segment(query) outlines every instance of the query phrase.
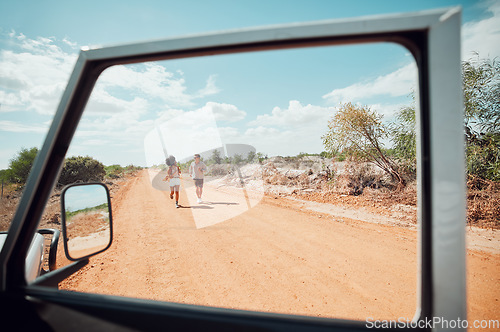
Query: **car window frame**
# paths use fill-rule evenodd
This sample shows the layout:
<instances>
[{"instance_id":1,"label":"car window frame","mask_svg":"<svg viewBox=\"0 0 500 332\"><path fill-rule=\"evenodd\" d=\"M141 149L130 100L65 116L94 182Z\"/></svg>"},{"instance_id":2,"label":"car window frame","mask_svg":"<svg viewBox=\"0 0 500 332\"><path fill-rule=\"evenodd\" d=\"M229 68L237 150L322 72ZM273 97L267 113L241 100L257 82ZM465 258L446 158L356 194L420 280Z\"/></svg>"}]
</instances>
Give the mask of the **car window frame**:
<instances>
[{"instance_id":1,"label":"car window frame","mask_svg":"<svg viewBox=\"0 0 500 332\"><path fill-rule=\"evenodd\" d=\"M397 43L408 49L415 59L419 75L419 84L417 124L418 214L419 228L417 310L415 320L436 317L451 320L466 317L465 270L465 186L462 118L463 113L460 72L460 7L454 7L406 14L397 14L293 24L211 33L107 47L85 49L81 51L42 148L38 153L0 256L0 292L22 289L29 295L40 296L45 289L49 298L55 299L53 289L46 289L36 283L27 285L24 275L24 259L51 191L55 183L70 143L95 83L101 73L111 66L151 61L292 48L387 42Z\"/></svg>"}]
</instances>

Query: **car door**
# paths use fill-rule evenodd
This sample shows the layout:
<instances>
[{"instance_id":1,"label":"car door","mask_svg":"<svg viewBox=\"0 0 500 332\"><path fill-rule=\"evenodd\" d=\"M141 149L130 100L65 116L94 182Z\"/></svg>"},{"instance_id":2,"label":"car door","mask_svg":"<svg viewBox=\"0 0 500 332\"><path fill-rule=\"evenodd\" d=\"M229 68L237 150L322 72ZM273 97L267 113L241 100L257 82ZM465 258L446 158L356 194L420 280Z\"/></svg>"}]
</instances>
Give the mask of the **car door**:
<instances>
[{"instance_id":1,"label":"car door","mask_svg":"<svg viewBox=\"0 0 500 332\"><path fill-rule=\"evenodd\" d=\"M364 321L333 319L230 309L61 290L56 285L89 263L88 257L81 259L28 283L25 278L25 258L45 205L56 180L79 121L99 76L106 69L117 65L155 61L283 49L338 45L357 43L395 42L406 47L415 58L419 73L420 126L419 157L419 204L419 251L417 308L413 327L428 329L428 325L417 324L436 317L451 319L465 316L465 265L463 223L465 219L463 173L457 165L463 160L460 109L461 111L459 20L460 11L455 8L426 12L372 17L347 20L306 23L219 33L87 50L81 52L46 139L33 168L1 254L1 299L7 322L18 326L20 330L28 328L32 330L115 330L119 331L196 330L258 330L307 331L366 330L371 328ZM22 313L23 319L14 319Z\"/></svg>"}]
</instances>

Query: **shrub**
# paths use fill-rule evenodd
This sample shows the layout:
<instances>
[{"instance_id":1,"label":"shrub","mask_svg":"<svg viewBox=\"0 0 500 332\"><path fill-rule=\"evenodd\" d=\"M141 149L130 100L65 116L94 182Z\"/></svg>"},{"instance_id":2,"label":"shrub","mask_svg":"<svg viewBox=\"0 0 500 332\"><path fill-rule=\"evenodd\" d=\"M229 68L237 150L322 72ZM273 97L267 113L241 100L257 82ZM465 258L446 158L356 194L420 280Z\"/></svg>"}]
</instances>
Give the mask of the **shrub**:
<instances>
[{"instance_id":1,"label":"shrub","mask_svg":"<svg viewBox=\"0 0 500 332\"><path fill-rule=\"evenodd\" d=\"M468 176L478 176L485 180L500 181L500 135L487 134L483 134L470 141L466 149L466 163Z\"/></svg>"},{"instance_id":2,"label":"shrub","mask_svg":"<svg viewBox=\"0 0 500 332\"><path fill-rule=\"evenodd\" d=\"M496 60L480 59L479 58L475 61L465 61L462 66L462 73L464 94L465 116L465 127L467 166L467 172L469 176L477 176L483 179L493 181L500 181L500 62Z\"/></svg>"},{"instance_id":3,"label":"shrub","mask_svg":"<svg viewBox=\"0 0 500 332\"><path fill-rule=\"evenodd\" d=\"M207 175L214 176L224 176L230 173L230 169L233 168L229 165L223 164L214 164L209 167Z\"/></svg>"},{"instance_id":4,"label":"shrub","mask_svg":"<svg viewBox=\"0 0 500 332\"><path fill-rule=\"evenodd\" d=\"M412 106L401 108L396 114L396 120L389 126L391 131L391 138L394 147L392 153L398 162L399 169L408 182L416 179L416 174L417 170L416 159L417 152L416 147L416 122L415 101ZM414 101L414 95L412 92L412 97Z\"/></svg>"},{"instance_id":5,"label":"shrub","mask_svg":"<svg viewBox=\"0 0 500 332\"><path fill-rule=\"evenodd\" d=\"M34 147L30 149L23 148L19 151L17 156L10 161L9 169L5 172L4 177L10 182L23 185L26 183L28 177L32 167L35 159L38 152L38 148Z\"/></svg>"},{"instance_id":6,"label":"shrub","mask_svg":"<svg viewBox=\"0 0 500 332\"><path fill-rule=\"evenodd\" d=\"M468 206L467 211L467 221L469 225L474 225L482 227L490 227L496 229L500 229L500 220L498 216L500 215L500 182L496 182L483 179L478 176L469 175L467 179L468 194L467 201Z\"/></svg>"},{"instance_id":7,"label":"shrub","mask_svg":"<svg viewBox=\"0 0 500 332\"><path fill-rule=\"evenodd\" d=\"M254 151L250 151L247 156L246 160L248 163L252 163L257 157L257 155Z\"/></svg>"},{"instance_id":8,"label":"shrub","mask_svg":"<svg viewBox=\"0 0 500 332\"><path fill-rule=\"evenodd\" d=\"M88 156L85 157L79 156L66 159L62 170L59 179L59 185L65 185L73 183L82 182L102 181L106 173L104 165L98 161Z\"/></svg>"},{"instance_id":9,"label":"shrub","mask_svg":"<svg viewBox=\"0 0 500 332\"><path fill-rule=\"evenodd\" d=\"M222 162L222 158L219 150L218 149L214 149L216 150L213 150L211 159L207 162L210 164L221 164Z\"/></svg>"},{"instance_id":10,"label":"shrub","mask_svg":"<svg viewBox=\"0 0 500 332\"><path fill-rule=\"evenodd\" d=\"M108 178L115 179L121 177L124 170L120 165L115 164L115 165L106 166L105 169L107 179Z\"/></svg>"},{"instance_id":11,"label":"shrub","mask_svg":"<svg viewBox=\"0 0 500 332\"><path fill-rule=\"evenodd\" d=\"M124 170L125 170L126 173L129 173L141 170L144 168L140 166L136 166L132 164L131 164L127 166L126 166Z\"/></svg>"},{"instance_id":12,"label":"shrub","mask_svg":"<svg viewBox=\"0 0 500 332\"><path fill-rule=\"evenodd\" d=\"M382 122L382 116L375 111L366 106L357 106L350 103L346 103L341 105L337 113L329 120L327 133L322 136L323 144L326 150L335 155L339 153L346 153L346 156L354 158L360 161L364 161L372 163L383 170L385 172L403 188L407 181L402 177L397 164L394 160L387 155L382 142L389 134L389 130Z\"/></svg>"},{"instance_id":13,"label":"shrub","mask_svg":"<svg viewBox=\"0 0 500 332\"><path fill-rule=\"evenodd\" d=\"M6 169L2 169L4 170L0 170L0 179L2 182L3 183L9 181L9 171Z\"/></svg>"},{"instance_id":14,"label":"shrub","mask_svg":"<svg viewBox=\"0 0 500 332\"><path fill-rule=\"evenodd\" d=\"M232 159L232 164L238 165L239 164L243 162L244 160L242 156L238 154L235 154Z\"/></svg>"},{"instance_id":15,"label":"shrub","mask_svg":"<svg viewBox=\"0 0 500 332\"><path fill-rule=\"evenodd\" d=\"M332 184L336 191L340 193L356 196L362 194L365 188L369 188L378 189L382 187L390 187L389 183L383 183L383 177L381 173L374 170L370 163L360 163L359 161L349 158L345 165L344 171L340 174L334 177Z\"/></svg>"}]
</instances>

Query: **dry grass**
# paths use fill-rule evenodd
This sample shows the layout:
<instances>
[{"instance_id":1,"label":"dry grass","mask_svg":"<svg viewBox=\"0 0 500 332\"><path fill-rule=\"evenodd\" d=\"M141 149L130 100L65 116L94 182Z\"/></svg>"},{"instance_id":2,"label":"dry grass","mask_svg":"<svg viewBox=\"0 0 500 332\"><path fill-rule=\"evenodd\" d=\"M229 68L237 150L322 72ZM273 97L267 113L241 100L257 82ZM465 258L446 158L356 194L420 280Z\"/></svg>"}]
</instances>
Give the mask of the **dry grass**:
<instances>
[{"instance_id":1,"label":"dry grass","mask_svg":"<svg viewBox=\"0 0 500 332\"><path fill-rule=\"evenodd\" d=\"M38 228L53 228L61 231L61 209L60 205L61 199L60 195L61 189L55 188L47 203ZM4 195L0 202L0 231L7 231L15 213L22 193L19 191L12 190L8 192L4 191ZM106 184L110 190L111 196L119 189L121 183L136 175L136 171L128 174L126 174L123 178L113 179L106 180Z\"/></svg>"},{"instance_id":2,"label":"dry grass","mask_svg":"<svg viewBox=\"0 0 500 332\"><path fill-rule=\"evenodd\" d=\"M91 235L103 230L109 229L109 219L107 216L107 211L102 210L100 211L94 211L90 212L80 213L72 217L68 224L67 228L68 240L76 237L82 237Z\"/></svg>"},{"instance_id":3,"label":"dry grass","mask_svg":"<svg viewBox=\"0 0 500 332\"><path fill-rule=\"evenodd\" d=\"M10 221L11 221L14 215L18 205L21 194L21 192L16 190L16 188L12 186L4 186L2 195L0 199L0 231L7 231L10 225Z\"/></svg>"},{"instance_id":4,"label":"dry grass","mask_svg":"<svg viewBox=\"0 0 500 332\"><path fill-rule=\"evenodd\" d=\"M469 225L479 226L485 228L500 229L500 183L486 180L475 177L469 177L467 184L468 191L467 200L467 220Z\"/></svg>"},{"instance_id":5,"label":"dry grass","mask_svg":"<svg viewBox=\"0 0 500 332\"><path fill-rule=\"evenodd\" d=\"M404 206L417 207L417 189L415 181L410 183L405 187L396 190L390 186L389 180L377 171L365 165L357 168L353 165L345 164L340 172L337 165L330 165L328 169L321 167L301 167L303 171L297 172L290 167L279 168L271 162L261 167L260 175L267 186L283 186L297 189L289 191L293 194L305 199L326 203L349 205L353 207L374 206L382 210L390 211L399 210ZM469 178L467 184L467 224L484 228L500 229L500 183L474 178ZM20 198L20 193L14 190L4 191L4 195L0 203L0 231L7 231ZM60 193L56 190L51 197L45 210L39 228L53 228L60 229ZM118 179L108 183L112 192L119 187L119 183L126 179ZM416 213L409 212L415 214L412 219L416 220Z\"/></svg>"}]
</instances>

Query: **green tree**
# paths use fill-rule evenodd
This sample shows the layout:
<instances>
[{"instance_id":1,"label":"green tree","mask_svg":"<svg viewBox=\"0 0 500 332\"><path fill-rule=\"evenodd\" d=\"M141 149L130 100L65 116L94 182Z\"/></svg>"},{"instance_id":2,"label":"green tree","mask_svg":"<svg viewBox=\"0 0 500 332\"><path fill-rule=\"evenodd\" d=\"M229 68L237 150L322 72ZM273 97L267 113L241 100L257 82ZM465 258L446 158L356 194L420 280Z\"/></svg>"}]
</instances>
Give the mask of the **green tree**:
<instances>
[{"instance_id":1,"label":"green tree","mask_svg":"<svg viewBox=\"0 0 500 332\"><path fill-rule=\"evenodd\" d=\"M265 160L268 159L268 156L263 154L264 153L258 152L256 156L258 157L256 158L260 161L258 162L261 163Z\"/></svg>"},{"instance_id":2,"label":"green tree","mask_svg":"<svg viewBox=\"0 0 500 332\"><path fill-rule=\"evenodd\" d=\"M214 149L212 153L211 160L214 164L221 164L222 162L222 158L218 149Z\"/></svg>"},{"instance_id":3,"label":"green tree","mask_svg":"<svg viewBox=\"0 0 500 332\"><path fill-rule=\"evenodd\" d=\"M467 173L471 175L494 181L500 181L500 64L497 60L479 59L475 61L463 61L462 66L463 89L464 94L466 151Z\"/></svg>"},{"instance_id":4,"label":"green tree","mask_svg":"<svg viewBox=\"0 0 500 332\"><path fill-rule=\"evenodd\" d=\"M466 160L467 172L469 175L478 176L481 178L493 181L500 181L500 135L485 134L480 136L482 137L476 140L472 143L467 144L466 151Z\"/></svg>"},{"instance_id":5,"label":"green tree","mask_svg":"<svg viewBox=\"0 0 500 332\"><path fill-rule=\"evenodd\" d=\"M1 183L9 181L8 170L6 169L2 169L4 170L0 170L0 180L3 182Z\"/></svg>"},{"instance_id":6,"label":"green tree","mask_svg":"<svg viewBox=\"0 0 500 332\"><path fill-rule=\"evenodd\" d=\"M464 95L465 117L466 136L469 141L475 139L480 132L485 133L498 133L500 130L500 63L496 60L481 59L476 61L469 60L462 63L462 74Z\"/></svg>"},{"instance_id":7,"label":"green tree","mask_svg":"<svg viewBox=\"0 0 500 332\"><path fill-rule=\"evenodd\" d=\"M120 178L122 175L124 171L124 168L117 164L113 164L115 165L105 166L106 177L114 179Z\"/></svg>"},{"instance_id":8,"label":"green tree","mask_svg":"<svg viewBox=\"0 0 500 332\"><path fill-rule=\"evenodd\" d=\"M464 105L464 126L466 142L466 158L467 174L494 181L500 181L500 62L484 59L473 61L463 61L462 70ZM414 104L400 110L397 115L396 121L392 126L392 139L397 158L406 162L407 167L414 167L416 158L415 117L415 108Z\"/></svg>"},{"instance_id":9,"label":"green tree","mask_svg":"<svg viewBox=\"0 0 500 332\"><path fill-rule=\"evenodd\" d=\"M29 149L23 148L19 151L16 157L10 160L9 167L6 173L7 180L13 183L24 185L26 182L32 167L37 154L38 154L39 149L35 147Z\"/></svg>"},{"instance_id":10,"label":"green tree","mask_svg":"<svg viewBox=\"0 0 500 332\"><path fill-rule=\"evenodd\" d=\"M247 156L246 162L247 161L248 163L252 163L257 156L256 152L252 151L250 151Z\"/></svg>"},{"instance_id":11,"label":"green tree","mask_svg":"<svg viewBox=\"0 0 500 332\"><path fill-rule=\"evenodd\" d=\"M410 106L401 108L396 114L395 121L390 124L391 133L390 134L393 145L394 156L398 161L401 169L405 170L405 173L413 178L416 174L416 118L415 107L414 103ZM413 93L412 96L414 100Z\"/></svg>"},{"instance_id":12,"label":"green tree","mask_svg":"<svg viewBox=\"0 0 500 332\"><path fill-rule=\"evenodd\" d=\"M243 157L239 154L235 154L232 158L231 163L234 164L238 165L239 164L243 162L244 161Z\"/></svg>"},{"instance_id":13,"label":"green tree","mask_svg":"<svg viewBox=\"0 0 500 332\"><path fill-rule=\"evenodd\" d=\"M382 140L388 137L388 129L381 123L382 116L366 106L356 106L351 103L345 103L340 106L339 110L328 123L328 131L322 138L325 149L332 154L346 153L347 156L373 163L385 172L390 175L393 180L397 181L400 185L404 186L406 182L401 175L396 164L385 152L383 148Z\"/></svg>"},{"instance_id":14,"label":"green tree","mask_svg":"<svg viewBox=\"0 0 500 332\"><path fill-rule=\"evenodd\" d=\"M73 183L82 182L102 181L106 175L106 171L104 165L91 157L75 156L66 159L63 167L58 181L60 185L65 185Z\"/></svg>"}]
</instances>

